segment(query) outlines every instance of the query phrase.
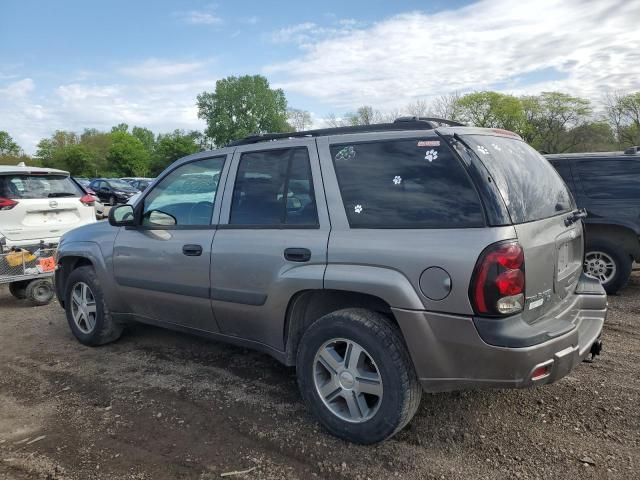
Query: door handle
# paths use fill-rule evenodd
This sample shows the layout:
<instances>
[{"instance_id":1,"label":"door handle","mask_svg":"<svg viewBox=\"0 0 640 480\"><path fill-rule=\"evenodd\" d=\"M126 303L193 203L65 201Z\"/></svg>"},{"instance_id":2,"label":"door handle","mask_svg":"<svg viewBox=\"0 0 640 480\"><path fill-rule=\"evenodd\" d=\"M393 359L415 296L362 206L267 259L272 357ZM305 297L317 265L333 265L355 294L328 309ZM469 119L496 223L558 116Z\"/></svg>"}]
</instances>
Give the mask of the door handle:
<instances>
[{"instance_id":1,"label":"door handle","mask_svg":"<svg viewBox=\"0 0 640 480\"><path fill-rule=\"evenodd\" d=\"M191 244L187 244L183 246L182 251L184 255L189 256L199 256L201 255L203 250L201 245Z\"/></svg>"},{"instance_id":2,"label":"door handle","mask_svg":"<svg viewBox=\"0 0 640 480\"><path fill-rule=\"evenodd\" d=\"M306 248L287 248L284 252L284 258L289 261L298 262L308 262L311 258L311 251Z\"/></svg>"}]
</instances>

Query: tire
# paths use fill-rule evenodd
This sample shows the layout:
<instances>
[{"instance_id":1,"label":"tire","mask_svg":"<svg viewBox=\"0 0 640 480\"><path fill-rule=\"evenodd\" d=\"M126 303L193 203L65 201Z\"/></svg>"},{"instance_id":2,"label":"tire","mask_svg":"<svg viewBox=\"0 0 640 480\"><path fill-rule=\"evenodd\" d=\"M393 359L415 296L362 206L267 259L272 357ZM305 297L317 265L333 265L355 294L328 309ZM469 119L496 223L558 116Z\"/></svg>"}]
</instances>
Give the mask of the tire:
<instances>
[{"instance_id":1,"label":"tire","mask_svg":"<svg viewBox=\"0 0 640 480\"><path fill-rule=\"evenodd\" d=\"M346 309L331 313L320 318L309 327L301 339L296 360L298 384L303 398L307 406L325 428L334 435L348 441L363 444L372 444L388 439L408 424L418 409L422 391L404 341L399 328L381 314L363 309ZM357 351L358 346L365 350L356 359L362 367L357 369L357 373L345 373L345 366L349 366L349 352ZM328 352L337 363L337 369L333 375L324 360ZM376 378L375 370L381 383L379 387L369 381L361 382L358 378ZM379 396L360 391L360 387L379 391ZM319 391L329 392L332 388L337 388L323 399ZM351 406L345 400L351 396Z\"/></svg>"},{"instance_id":2,"label":"tire","mask_svg":"<svg viewBox=\"0 0 640 480\"><path fill-rule=\"evenodd\" d=\"M112 342L118 339L122 333L122 326L114 321L105 300L101 286L94 269L89 266L82 266L72 271L67 280L65 294L66 315L68 323L73 334L80 343L90 346L97 346ZM78 302L72 298L74 292L81 301L83 285L87 287L88 293L83 300L89 300L83 309L79 306L84 302ZM78 311L82 311L83 315L78 315ZM74 316L78 317L78 321L74 320Z\"/></svg>"},{"instance_id":3,"label":"tire","mask_svg":"<svg viewBox=\"0 0 640 480\"><path fill-rule=\"evenodd\" d=\"M603 287L608 294L615 294L626 285L630 277L632 269L632 259L628 253L621 247L609 241L598 239L588 244L586 248L584 269L586 273L599 279Z\"/></svg>"},{"instance_id":4,"label":"tire","mask_svg":"<svg viewBox=\"0 0 640 480\"><path fill-rule=\"evenodd\" d=\"M9 283L9 290L12 295L16 298L22 300L27 298L26 289L28 281L20 281L16 282Z\"/></svg>"},{"instance_id":5,"label":"tire","mask_svg":"<svg viewBox=\"0 0 640 480\"><path fill-rule=\"evenodd\" d=\"M26 297L30 302L32 304L36 306L41 306L49 304L55 294L52 281L49 279L36 279L28 282L25 291Z\"/></svg>"}]
</instances>

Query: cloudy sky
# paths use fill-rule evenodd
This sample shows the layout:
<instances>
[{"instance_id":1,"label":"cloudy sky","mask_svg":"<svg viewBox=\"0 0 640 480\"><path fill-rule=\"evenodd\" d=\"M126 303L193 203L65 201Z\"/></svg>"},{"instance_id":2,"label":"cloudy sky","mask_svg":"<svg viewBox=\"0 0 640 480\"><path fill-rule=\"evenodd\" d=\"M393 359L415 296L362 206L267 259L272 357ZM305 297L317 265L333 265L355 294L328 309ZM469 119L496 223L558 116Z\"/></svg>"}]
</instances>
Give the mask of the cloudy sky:
<instances>
[{"instance_id":1,"label":"cloudy sky","mask_svg":"<svg viewBox=\"0 0 640 480\"><path fill-rule=\"evenodd\" d=\"M216 80L225 76L261 73L274 85L285 89L290 106L310 110L318 122L330 113L340 113L368 104L382 110L395 110L417 99L428 100L442 94L490 89L516 94L558 90L599 100L605 91L640 91L640 0L486 0L474 2L455 0L415 1L345 0L252 2L244 0L209 2L204 1L60 0L3 0L0 6L0 130L6 130L31 154L38 140L58 129L81 130L87 127L104 129L121 122L148 127L157 132L203 128L195 106L195 96L204 90L214 90Z\"/></svg>"}]
</instances>

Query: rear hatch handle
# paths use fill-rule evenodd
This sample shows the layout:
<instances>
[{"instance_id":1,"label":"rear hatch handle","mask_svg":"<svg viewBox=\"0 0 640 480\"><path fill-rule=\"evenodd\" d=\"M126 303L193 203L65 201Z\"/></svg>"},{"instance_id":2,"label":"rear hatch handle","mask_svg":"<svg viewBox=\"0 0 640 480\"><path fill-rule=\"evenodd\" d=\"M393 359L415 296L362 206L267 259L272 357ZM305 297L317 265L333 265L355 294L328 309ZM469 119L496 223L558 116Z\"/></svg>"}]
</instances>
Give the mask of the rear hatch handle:
<instances>
[{"instance_id":1,"label":"rear hatch handle","mask_svg":"<svg viewBox=\"0 0 640 480\"><path fill-rule=\"evenodd\" d=\"M583 209L578 209L573 211L569 216L564 219L565 226L567 226L567 227L571 225L577 221L585 218L588 216L587 212L585 208L581 208Z\"/></svg>"}]
</instances>

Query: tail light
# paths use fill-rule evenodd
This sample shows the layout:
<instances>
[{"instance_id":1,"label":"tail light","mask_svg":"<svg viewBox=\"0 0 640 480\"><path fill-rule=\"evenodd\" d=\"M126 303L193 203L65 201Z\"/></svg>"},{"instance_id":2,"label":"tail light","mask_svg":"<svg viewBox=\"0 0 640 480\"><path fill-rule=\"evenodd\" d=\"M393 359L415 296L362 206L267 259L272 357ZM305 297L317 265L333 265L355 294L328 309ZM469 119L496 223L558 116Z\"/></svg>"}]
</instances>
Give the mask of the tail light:
<instances>
[{"instance_id":1,"label":"tail light","mask_svg":"<svg viewBox=\"0 0 640 480\"><path fill-rule=\"evenodd\" d=\"M525 276L524 253L518 242L502 242L490 246L481 254L476 264L469 293L476 315L499 316L515 314L523 310L525 297Z\"/></svg>"},{"instance_id":2,"label":"tail light","mask_svg":"<svg viewBox=\"0 0 640 480\"><path fill-rule=\"evenodd\" d=\"M94 198L90 195L86 194L80 198L80 202L87 206L92 206L96 203L95 202Z\"/></svg>"},{"instance_id":3,"label":"tail light","mask_svg":"<svg viewBox=\"0 0 640 480\"><path fill-rule=\"evenodd\" d=\"M18 204L18 202L14 200L6 198L0 197L0 211L5 210L10 210Z\"/></svg>"}]
</instances>

